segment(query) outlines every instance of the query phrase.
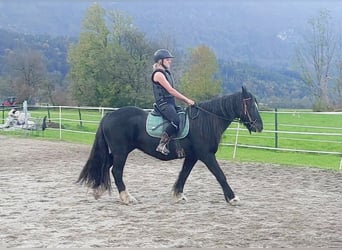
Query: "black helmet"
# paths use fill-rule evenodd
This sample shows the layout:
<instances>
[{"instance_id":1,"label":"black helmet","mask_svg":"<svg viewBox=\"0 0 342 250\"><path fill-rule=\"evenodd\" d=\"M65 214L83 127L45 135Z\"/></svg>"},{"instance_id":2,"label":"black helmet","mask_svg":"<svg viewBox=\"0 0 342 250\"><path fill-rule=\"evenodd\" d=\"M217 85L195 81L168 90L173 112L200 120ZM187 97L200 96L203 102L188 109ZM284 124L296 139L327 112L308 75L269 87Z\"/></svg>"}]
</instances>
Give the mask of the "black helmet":
<instances>
[{"instance_id":1,"label":"black helmet","mask_svg":"<svg viewBox=\"0 0 342 250\"><path fill-rule=\"evenodd\" d=\"M154 61L157 62L161 59L170 58L174 58L174 56L166 49L161 49L157 50L154 54Z\"/></svg>"}]
</instances>

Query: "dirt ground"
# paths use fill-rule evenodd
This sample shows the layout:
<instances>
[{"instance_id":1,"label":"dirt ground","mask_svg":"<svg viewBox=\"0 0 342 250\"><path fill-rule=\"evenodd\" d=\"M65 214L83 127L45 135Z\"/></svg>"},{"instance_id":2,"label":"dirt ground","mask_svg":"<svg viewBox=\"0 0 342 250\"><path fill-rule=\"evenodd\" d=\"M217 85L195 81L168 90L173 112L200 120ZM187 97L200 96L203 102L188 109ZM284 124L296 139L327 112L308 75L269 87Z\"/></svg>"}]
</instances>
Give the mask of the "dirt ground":
<instances>
[{"instance_id":1,"label":"dirt ground","mask_svg":"<svg viewBox=\"0 0 342 250\"><path fill-rule=\"evenodd\" d=\"M308 168L283 167L256 163L247 164L219 161L232 187L241 200L241 206L234 207L226 203L218 183L202 163L197 163L185 185L185 194L188 199L188 203L172 204L171 189L180 169L182 161L162 162L136 151L131 154L126 165L124 176L128 190L138 200L138 204L126 206L120 203L116 189L111 195L107 193L98 200L93 199L91 190L75 183L90 151L91 146L25 138L11 138L0 135L0 212L0 247L70 248L89 247L138 247L161 248L192 247L198 248L251 247L342 247L342 172L330 171Z\"/></svg>"}]
</instances>

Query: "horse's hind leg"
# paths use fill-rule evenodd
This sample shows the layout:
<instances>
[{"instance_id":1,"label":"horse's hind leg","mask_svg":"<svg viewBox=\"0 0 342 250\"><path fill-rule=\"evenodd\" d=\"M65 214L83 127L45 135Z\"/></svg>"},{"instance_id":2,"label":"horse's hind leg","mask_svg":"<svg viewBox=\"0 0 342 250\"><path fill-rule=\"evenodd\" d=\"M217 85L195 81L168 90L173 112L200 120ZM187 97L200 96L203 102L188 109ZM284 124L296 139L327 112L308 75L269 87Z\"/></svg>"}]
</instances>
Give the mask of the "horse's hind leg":
<instances>
[{"instance_id":1,"label":"horse's hind leg","mask_svg":"<svg viewBox=\"0 0 342 250\"><path fill-rule=\"evenodd\" d=\"M187 179L197 160L196 158L186 157L184 160L182 168L179 174L178 178L175 183L173 187L173 193L174 201L176 202L187 201L187 199L183 193L184 186Z\"/></svg>"},{"instance_id":2,"label":"horse's hind leg","mask_svg":"<svg viewBox=\"0 0 342 250\"><path fill-rule=\"evenodd\" d=\"M128 205L129 204L136 203L137 201L133 196L129 194L129 193L126 189L126 187L123 180L123 171L127 158L128 154L126 153L115 153L117 154L113 154L113 165L112 172L114 179L116 185L119 193L120 199L123 203Z\"/></svg>"}]
</instances>

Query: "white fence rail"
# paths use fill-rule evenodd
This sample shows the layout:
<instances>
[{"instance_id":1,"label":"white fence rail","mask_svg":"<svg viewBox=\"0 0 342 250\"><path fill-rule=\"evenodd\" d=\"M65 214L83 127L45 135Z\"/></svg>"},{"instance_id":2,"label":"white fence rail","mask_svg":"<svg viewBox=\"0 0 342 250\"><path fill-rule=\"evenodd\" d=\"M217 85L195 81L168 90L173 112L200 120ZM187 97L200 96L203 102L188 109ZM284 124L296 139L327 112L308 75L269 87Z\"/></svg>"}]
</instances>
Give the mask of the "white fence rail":
<instances>
[{"instance_id":1,"label":"white fence rail","mask_svg":"<svg viewBox=\"0 0 342 250\"><path fill-rule=\"evenodd\" d=\"M254 134L253 137L258 137L262 143L265 140L265 144L261 143L257 145L245 142L246 138L250 137L245 128L240 127L240 123L234 123L225 131L234 139L229 142L221 142L221 146L234 146L233 159L239 147L240 148L253 148L282 151L311 153L320 154L342 155L342 112L322 112L292 111L280 112L276 111L261 111L264 121L264 129L262 135ZM76 129L64 128L63 124L72 122L81 124L89 124L96 125L107 111L115 110L115 108L91 107L52 106L51 106L28 107L38 115L43 116L48 112L48 121L58 124L59 127L51 128L59 131L59 138L63 140L63 133L66 132L90 134L96 134L92 131L87 131ZM79 116L68 117L68 110L78 110ZM279 144L280 139L282 143L291 141L298 143L298 147L293 147L293 143L286 143L285 146ZM311 144L322 145L313 149L302 146ZM316 121L318 117L324 116L323 123ZM85 111L93 111L92 113L82 117L82 114L88 113ZM286 121L291 120L291 123Z\"/></svg>"},{"instance_id":2,"label":"white fence rail","mask_svg":"<svg viewBox=\"0 0 342 250\"><path fill-rule=\"evenodd\" d=\"M248 135L240 135L238 131L245 130L244 128L240 128L239 123L236 128L228 128L228 130L235 131L235 139L234 143L221 143L224 145L234 146L233 158L235 158L236 151L238 147L253 148L282 151L311 153L324 154L338 155L342 156L342 112L300 112L296 111L292 112L281 112L275 111L273 112L265 111L260 114L272 113L275 117L282 115L285 115L302 116L300 115L311 116L313 120L317 115L324 116L325 123L319 126L298 124L287 124L281 122L276 118L273 124L265 124L267 128L275 127L275 129L264 129L260 138L267 139L274 138L275 145L273 146L255 145L239 143L239 138ZM299 142L307 144L315 144L320 145L318 150L312 150L303 148L283 147L278 145L280 135L282 140ZM329 124L332 119L336 123ZM329 145L329 147L325 147L324 145Z\"/></svg>"}]
</instances>

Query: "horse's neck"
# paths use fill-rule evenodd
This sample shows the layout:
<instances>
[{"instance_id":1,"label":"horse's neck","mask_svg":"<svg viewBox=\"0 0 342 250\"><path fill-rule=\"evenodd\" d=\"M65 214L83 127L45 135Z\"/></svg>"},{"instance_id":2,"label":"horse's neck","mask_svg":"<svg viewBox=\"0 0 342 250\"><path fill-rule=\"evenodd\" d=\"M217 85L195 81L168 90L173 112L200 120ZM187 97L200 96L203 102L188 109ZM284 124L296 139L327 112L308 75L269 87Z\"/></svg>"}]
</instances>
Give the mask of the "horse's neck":
<instances>
[{"instance_id":1,"label":"horse's neck","mask_svg":"<svg viewBox=\"0 0 342 250\"><path fill-rule=\"evenodd\" d=\"M239 101L241 99L240 97L240 93L236 93L229 96L223 97L223 99L221 102L225 104L223 104L226 116L229 117L230 123L229 122L228 127L229 125L234 119L239 118L240 114L240 110Z\"/></svg>"},{"instance_id":2,"label":"horse's neck","mask_svg":"<svg viewBox=\"0 0 342 250\"><path fill-rule=\"evenodd\" d=\"M236 102L236 95L232 95L230 96L224 96L217 100L217 104L215 105L213 105L213 109L212 112L216 114L222 118L222 120L225 120L227 124L227 128L233 120L238 117L238 113L236 111L237 107Z\"/></svg>"}]
</instances>

